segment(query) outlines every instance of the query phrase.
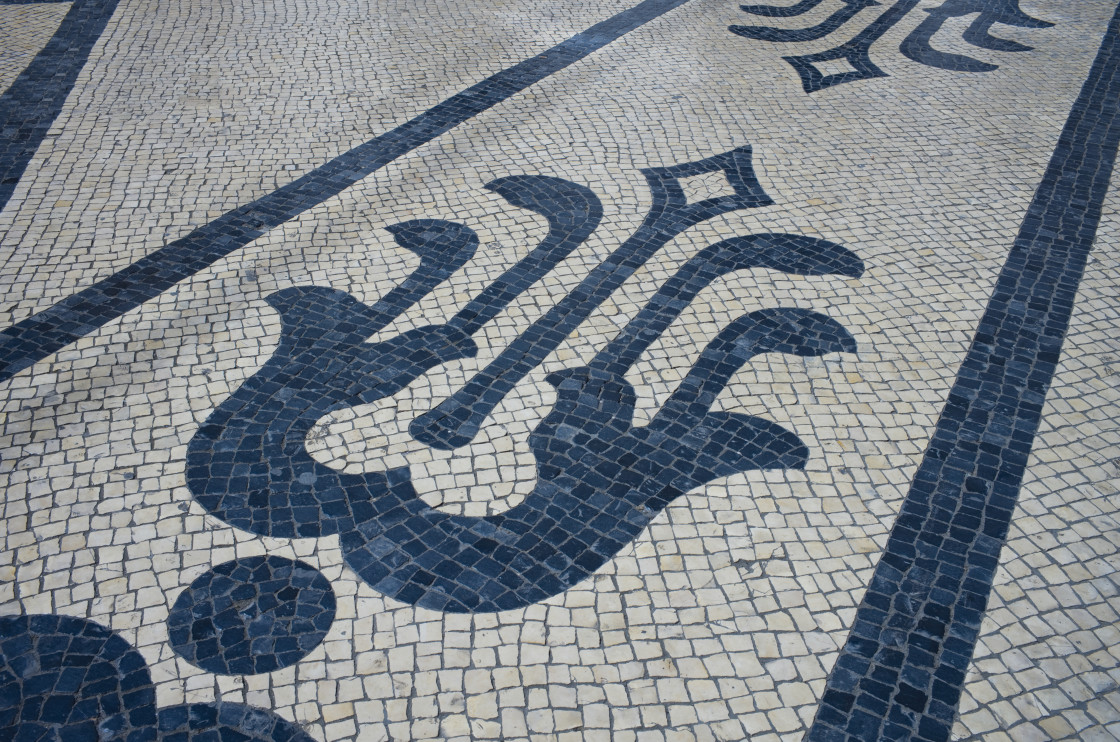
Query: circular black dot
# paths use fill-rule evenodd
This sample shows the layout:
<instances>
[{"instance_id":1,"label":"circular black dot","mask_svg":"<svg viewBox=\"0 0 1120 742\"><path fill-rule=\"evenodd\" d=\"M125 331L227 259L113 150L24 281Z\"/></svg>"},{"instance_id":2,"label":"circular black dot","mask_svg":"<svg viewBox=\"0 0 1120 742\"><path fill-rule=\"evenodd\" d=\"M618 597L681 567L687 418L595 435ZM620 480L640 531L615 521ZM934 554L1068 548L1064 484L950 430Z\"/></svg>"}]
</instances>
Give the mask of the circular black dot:
<instances>
[{"instance_id":1,"label":"circular black dot","mask_svg":"<svg viewBox=\"0 0 1120 742\"><path fill-rule=\"evenodd\" d=\"M0 618L0 738L16 740L47 740L156 742L155 690L144 660L127 642L102 625L83 619L54 615L25 615Z\"/></svg>"},{"instance_id":2,"label":"circular black dot","mask_svg":"<svg viewBox=\"0 0 1120 742\"><path fill-rule=\"evenodd\" d=\"M334 619L336 602L330 582L317 570L302 562L275 556L263 556L235 560L221 564L197 578L177 599L167 620L171 646L182 657L196 666L213 673L235 675L266 673L295 664L321 643Z\"/></svg>"}]
</instances>

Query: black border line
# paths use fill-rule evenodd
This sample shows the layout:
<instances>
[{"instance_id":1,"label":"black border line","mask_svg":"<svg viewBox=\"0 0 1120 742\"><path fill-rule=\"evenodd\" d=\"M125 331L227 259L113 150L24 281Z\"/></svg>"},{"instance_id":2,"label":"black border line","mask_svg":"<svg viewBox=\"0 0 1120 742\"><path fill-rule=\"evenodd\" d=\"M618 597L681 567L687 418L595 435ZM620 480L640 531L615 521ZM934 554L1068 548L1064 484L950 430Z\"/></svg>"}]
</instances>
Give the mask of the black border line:
<instances>
[{"instance_id":1,"label":"black border line","mask_svg":"<svg viewBox=\"0 0 1120 742\"><path fill-rule=\"evenodd\" d=\"M0 211L6 205L32 157L60 112L92 50L117 6L119 0L75 0L52 37L0 97ZM67 0L0 0L0 5L23 5L63 2Z\"/></svg>"},{"instance_id":2,"label":"black border line","mask_svg":"<svg viewBox=\"0 0 1120 742\"><path fill-rule=\"evenodd\" d=\"M1118 6L1001 273L867 591L850 634L827 681L823 697L807 741L889 739L948 740L991 588L1047 393L1057 365L1083 271L1096 234L1120 139L1120 10Z\"/></svg>"},{"instance_id":3,"label":"black border line","mask_svg":"<svg viewBox=\"0 0 1120 742\"><path fill-rule=\"evenodd\" d=\"M247 244L273 228L332 197L391 162L532 85L582 59L633 30L682 5L689 0L647 0L593 26L534 57L507 68L445 100L411 120L356 147L256 201L237 208L152 253L111 276L0 332L0 382L136 307Z\"/></svg>"}]
</instances>

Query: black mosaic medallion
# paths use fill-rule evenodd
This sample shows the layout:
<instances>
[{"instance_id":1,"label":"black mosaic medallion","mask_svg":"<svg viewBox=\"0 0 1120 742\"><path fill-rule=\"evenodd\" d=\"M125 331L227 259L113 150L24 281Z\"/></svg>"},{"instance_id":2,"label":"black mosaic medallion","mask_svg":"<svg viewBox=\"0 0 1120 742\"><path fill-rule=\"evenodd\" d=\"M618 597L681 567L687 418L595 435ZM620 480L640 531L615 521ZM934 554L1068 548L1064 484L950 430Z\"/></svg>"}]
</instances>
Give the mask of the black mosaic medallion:
<instances>
[{"instance_id":1,"label":"black mosaic medallion","mask_svg":"<svg viewBox=\"0 0 1120 742\"><path fill-rule=\"evenodd\" d=\"M196 579L177 599L167 620L171 647L183 658L202 669L219 674L260 674L295 664L322 642L334 619L336 602L332 587L326 577L305 563L275 556L263 556L235 560L221 564Z\"/></svg>"}]
</instances>

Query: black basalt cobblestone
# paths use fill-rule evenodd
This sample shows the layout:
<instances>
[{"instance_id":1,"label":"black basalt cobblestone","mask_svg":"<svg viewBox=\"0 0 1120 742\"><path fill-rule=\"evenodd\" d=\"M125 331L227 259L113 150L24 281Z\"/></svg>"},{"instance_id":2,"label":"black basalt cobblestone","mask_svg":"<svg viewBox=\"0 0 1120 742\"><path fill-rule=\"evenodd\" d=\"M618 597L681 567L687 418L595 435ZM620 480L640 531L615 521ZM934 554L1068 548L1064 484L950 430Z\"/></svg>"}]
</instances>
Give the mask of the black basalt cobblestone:
<instances>
[{"instance_id":1,"label":"black basalt cobblestone","mask_svg":"<svg viewBox=\"0 0 1120 742\"><path fill-rule=\"evenodd\" d=\"M0 617L0 731L8 739L20 742L45 739L138 741L155 739L155 691L145 661L128 643L103 626L83 619L49 615Z\"/></svg>"},{"instance_id":2,"label":"black basalt cobblestone","mask_svg":"<svg viewBox=\"0 0 1120 742\"><path fill-rule=\"evenodd\" d=\"M202 703L170 707L159 711L158 726L161 742L313 742L313 738L296 725L265 710L235 703L219 702L210 704Z\"/></svg>"},{"instance_id":3,"label":"black basalt cobblestone","mask_svg":"<svg viewBox=\"0 0 1120 742\"><path fill-rule=\"evenodd\" d=\"M155 686L143 657L114 631L90 620L57 615L0 616L0 738L13 742L229 742L311 742L312 738L298 727L267 710L226 702L194 704L157 709Z\"/></svg>"}]
</instances>

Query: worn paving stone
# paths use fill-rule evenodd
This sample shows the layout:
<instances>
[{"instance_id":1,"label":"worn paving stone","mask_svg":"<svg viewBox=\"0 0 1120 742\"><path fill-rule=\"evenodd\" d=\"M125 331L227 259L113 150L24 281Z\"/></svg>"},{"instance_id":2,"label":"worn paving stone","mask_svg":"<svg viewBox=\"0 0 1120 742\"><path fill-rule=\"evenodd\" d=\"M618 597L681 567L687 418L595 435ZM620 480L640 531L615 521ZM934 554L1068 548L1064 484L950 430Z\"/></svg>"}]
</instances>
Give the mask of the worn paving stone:
<instances>
[{"instance_id":1,"label":"worn paving stone","mask_svg":"<svg viewBox=\"0 0 1120 742\"><path fill-rule=\"evenodd\" d=\"M1114 2L1038 0L809 0L765 6L710 0L536 2L173 3L151 0L0 3L0 656L0 727L13 739L510 739L553 740L1110 739L1120 735L1115 443L1118 195L1109 182L1120 132L1120 35Z\"/></svg>"}]
</instances>

